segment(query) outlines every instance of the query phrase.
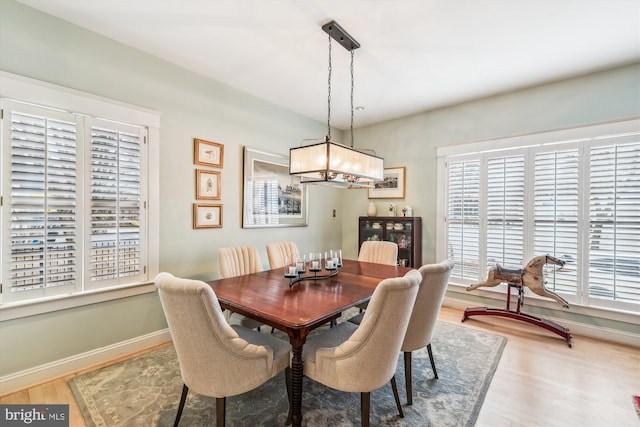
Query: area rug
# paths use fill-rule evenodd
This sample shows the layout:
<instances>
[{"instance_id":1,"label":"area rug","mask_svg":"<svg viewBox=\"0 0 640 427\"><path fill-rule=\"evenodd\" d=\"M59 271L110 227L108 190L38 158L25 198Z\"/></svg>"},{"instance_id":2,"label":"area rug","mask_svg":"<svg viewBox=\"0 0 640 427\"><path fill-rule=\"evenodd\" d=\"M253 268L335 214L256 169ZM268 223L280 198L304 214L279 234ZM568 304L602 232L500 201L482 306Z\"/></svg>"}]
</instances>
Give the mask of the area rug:
<instances>
[{"instance_id":1,"label":"area rug","mask_svg":"<svg viewBox=\"0 0 640 427\"><path fill-rule=\"evenodd\" d=\"M434 380L426 348L413 353L413 383L414 397L412 406L406 405L403 359L399 356L396 377L405 417L398 416L390 385L371 392L371 424L378 426L412 426L457 427L474 425L507 340L501 336L450 323L438 322L434 334L432 346L439 378ZM87 426L113 427L122 426L173 426L182 387L179 366L173 345L168 345L127 360L70 379L69 384L81 410ZM252 427L285 426L288 406L284 377L282 373L257 389L241 395L227 398L227 425ZM303 385L303 427L343 427L360 425L360 397L358 393L347 393L336 391L305 377ZM215 399L190 393L179 426L215 426Z\"/></svg>"}]
</instances>

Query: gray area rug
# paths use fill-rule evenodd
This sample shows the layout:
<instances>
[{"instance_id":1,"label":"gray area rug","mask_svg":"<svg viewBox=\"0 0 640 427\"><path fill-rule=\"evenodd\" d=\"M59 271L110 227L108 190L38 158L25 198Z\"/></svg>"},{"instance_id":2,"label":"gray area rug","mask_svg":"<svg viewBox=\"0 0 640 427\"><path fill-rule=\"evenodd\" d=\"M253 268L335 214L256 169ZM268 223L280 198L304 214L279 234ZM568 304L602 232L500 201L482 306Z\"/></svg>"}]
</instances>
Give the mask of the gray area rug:
<instances>
[{"instance_id":1,"label":"gray area rug","mask_svg":"<svg viewBox=\"0 0 640 427\"><path fill-rule=\"evenodd\" d=\"M500 336L450 323L438 322L432 343L439 379L434 379L426 348L413 353L413 380L414 398L412 406L406 405L403 359L399 356L396 377L405 418L398 416L390 385L371 392L371 426L473 426L507 340ZM173 346L168 345L130 359L70 379L69 384L78 403L88 426L173 426L182 387L178 363ZM227 426L285 426L288 409L284 372L255 390L238 396L227 398ZM303 425L310 427L360 426L360 395L335 391L305 377L303 388ZM215 426L215 399L190 393L179 426Z\"/></svg>"}]
</instances>

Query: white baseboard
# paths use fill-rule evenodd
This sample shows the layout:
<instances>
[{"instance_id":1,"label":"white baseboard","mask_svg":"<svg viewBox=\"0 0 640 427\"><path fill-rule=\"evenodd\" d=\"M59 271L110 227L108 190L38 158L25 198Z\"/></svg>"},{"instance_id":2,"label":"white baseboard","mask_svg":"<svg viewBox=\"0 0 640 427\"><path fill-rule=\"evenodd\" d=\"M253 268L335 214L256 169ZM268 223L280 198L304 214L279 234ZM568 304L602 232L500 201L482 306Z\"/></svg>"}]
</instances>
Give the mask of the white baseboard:
<instances>
[{"instance_id":1,"label":"white baseboard","mask_svg":"<svg viewBox=\"0 0 640 427\"><path fill-rule=\"evenodd\" d=\"M169 329L165 329L87 352L79 354L5 376L0 378L0 396L26 388L33 385L69 374L116 358L134 352L171 340Z\"/></svg>"},{"instance_id":2,"label":"white baseboard","mask_svg":"<svg viewBox=\"0 0 640 427\"><path fill-rule=\"evenodd\" d=\"M545 316L546 319L557 323L569 329L571 334L576 334L599 339L635 346L640 345L640 339L639 335L623 331L595 326L585 324L568 320ZM443 305L462 310L470 306L476 306L479 304L474 304L469 301L447 297L446 296ZM492 316L482 316L488 318ZM573 341L576 341L574 336Z\"/></svg>"}]
</instances>

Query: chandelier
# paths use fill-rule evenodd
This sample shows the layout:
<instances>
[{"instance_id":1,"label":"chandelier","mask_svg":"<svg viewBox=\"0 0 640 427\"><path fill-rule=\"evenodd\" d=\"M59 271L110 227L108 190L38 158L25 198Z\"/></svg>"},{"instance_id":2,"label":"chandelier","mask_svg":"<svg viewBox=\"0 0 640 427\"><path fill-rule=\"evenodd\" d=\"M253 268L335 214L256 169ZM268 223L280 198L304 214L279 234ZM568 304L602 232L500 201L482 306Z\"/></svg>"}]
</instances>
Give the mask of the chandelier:
<instances>
[{"instance_id":1,"label":"chandelier","mask_svg":"<svg viewBox=\"0 0 640 427\"><path fill-rule=\"evenodd\" d=\"M360 47L359 43L355 40L334 21L332 21L321 27L329 36L329 59L327 133L322 142L293 148L290 149L289 164L289 174L301 177L301 183L323 184L347 188L362 187L373 187L373 182L383 180L384 174L383 158L354 149L353 123L354 111L353 100L354 76L353 72L354 56L354 50ZM350 126L351 140L350 146L345 145L331 141L331 127L330 123L331 111L331 52L332 38L351 53L351 122Z\"/></svg>"}]
</instances>

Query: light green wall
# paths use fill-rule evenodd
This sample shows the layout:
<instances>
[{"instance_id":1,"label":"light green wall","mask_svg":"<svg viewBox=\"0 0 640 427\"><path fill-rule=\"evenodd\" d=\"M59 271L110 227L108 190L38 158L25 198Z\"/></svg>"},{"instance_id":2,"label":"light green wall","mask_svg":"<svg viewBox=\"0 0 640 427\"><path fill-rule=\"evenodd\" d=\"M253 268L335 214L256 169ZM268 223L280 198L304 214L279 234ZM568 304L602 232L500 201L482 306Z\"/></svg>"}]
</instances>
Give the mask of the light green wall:
<instances>
[{"instance_id":1,"label":"light green wall","mask_svg":"<svg viewBox=\"0 0 640 427\"><path fill-rule=\"evenodd\" d=\"M423 263L436 261L436 151L438 147L577 126L640 116L640 63L622 67L451 106L358 129L355 136L356 147L372 148L385 157L385 166L406 166L406 199L396 201L399 206L410 205L415 216L423 217ZM354 199L351 193L344 196L344 217L350 219L343 224L343 247L347 256L357 253L357 216L365 215L368 201L366 192ZM573 321L579 323L620 330L638 334L637 324L599 319L565 311L537 309L530 307L529 312ZM449 291L447 296L483 305L495 306L496 302L484 300L473 293L456 293ZM393 200L375 200L379 213Z\"/></svg>"},{"instance_id":2,"label":"light green wall","mask_svg":"<svg viewBox=\"0 0 640 427\"><path fill-rule=\"evenodd\" d=\"M311 196L309 226L303 228L241 229L241 148L246 145L285 154L303 138L321 137L326 133L324 124L312 121L238 91L9 0L0 0L0 70L64 86L152 109L161 112L160 149L160 269L182 276L205 279L217 278L216 252L218 247L249 243L258 247L266 265L266 242L288 239L296 241L302 251L343 246L346 258L357 255L357 217L366 213L367 191L310 187ZM407 195L397 204L413 206L415 215L424 217L423 262L435 261L435 149L439 146L611 120L640 115L640 64L612 70L440 109L356 130L356 147L373 148L384 158L387 166L407 166ZM166 324L155 293L0 323L0 377L15 372L133 338L165 328ZM195 199L195 171L192 143L194 137L218 141L226 146L222 177L223 229L192 230L191 207ZM377 205L381 211L388 201L378 201ZM330 216L334 207L337 211L337 218ZM629 326L616 324L622 330Z\"/></svg>"},{"instance_id":3,"label":"light green wall","mask_svg":"<svg viewBox=\"0 0 640 427\"><path fill-rule=\"evenodd\" d=\"M152 208L160 210L160 270L187 277L203 279L217 279L217 249L224 246L255 245L259 249L263 264L267 265L265 243L282 240L295 240L303 251L334 248L340 246L342 214L338 189L311 187L309 226L291 228L241 229L242 147L249 146L287 155L289 147L297 146L303 138L321 137L327 132L324 125L173 65L12 1L0 0L0 70L98 95L158 111L161 115L160 140L160 206ZM167 328L156 294L133 297L0 323L0 377L33 367ZM195 201L195 166L193 162L193 137L224 143L224 164L222 175L223 228L192 230L192 205ZM339 213L334 219L331 214L333 207Z\"/></svg>"}]
</instances>

